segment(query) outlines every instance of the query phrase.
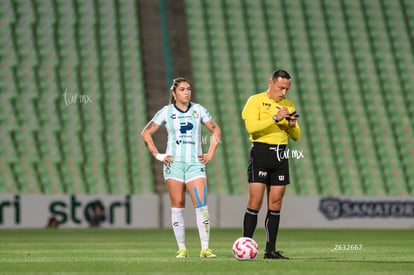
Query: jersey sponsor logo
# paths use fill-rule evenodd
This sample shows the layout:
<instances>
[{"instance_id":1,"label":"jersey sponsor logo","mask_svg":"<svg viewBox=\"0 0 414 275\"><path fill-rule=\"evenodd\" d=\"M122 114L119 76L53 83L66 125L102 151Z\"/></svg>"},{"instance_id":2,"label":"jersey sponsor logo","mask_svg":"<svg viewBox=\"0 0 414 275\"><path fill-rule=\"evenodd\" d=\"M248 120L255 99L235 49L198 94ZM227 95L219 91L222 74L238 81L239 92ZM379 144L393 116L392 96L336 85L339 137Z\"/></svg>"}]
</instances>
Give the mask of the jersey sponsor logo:
<instances>
[{"instance_id":1,"label":"jersey sponsor logo","mask_svg":"<svg viewBox=\"0 0 414 275\"><path fill-rule=\"evenodd\" d=\"M190 144L195 145L195 142L193 141L180 140L182 139L178 140L176 140L176 144L178 145L185 144Z\"/></svg>"},{"instance_id":2,"label":"jersey sponsor logo","mask_svg":"<svg viewBox=\"0 0 414 275\"><path fill-rule=\"evenodd\" d=\"M178 115L174 113L175 114L171 114L170 117L172 119L178 119L176 118L181 119L191 119L192 117L192 115Z\"/></svg>"},{"instance_id":3,"label":"jersey sponsor logo","mask_svg":"<svg viewBox=\"0 0 414 275\"><path fill-rule=\"evenodd\" d=\"M265 171L259 171L258 174L259 177L266 177L267 176L267 172Z\"/></svg>"},{"instance_id":4,"label":"jersey sponsor logo","mask_svg":"<svg viewBox=\"0 0 414 275\"><path fill-rule=\"evenodd\" d=\"M264 108L268 109L272 106L271 105L270 103L262 102L263 107L266 107Z\"/></svg>"},{"instance_id":5,"label":"jersey sponsor logo","mask_svg":"<svg viewBox=\"0 0 414 275\"><path fill-rule=\"evenodd\" d=\"M178 119L176 118L183 119L192 119L194 116L194 114L190 115L191 114L171 114L170 117L172 119ZM197 111L193 111L197 113L197 117L196 117L197 119L198 115Z\"/></svg>"},{"instance_id":6,"label":"jersey sponsor logo","mask_svg":"<svg viewBox=\"0 0 414 275\"><path fill-rule=\"evenodd\" d=\"M184 122L180 123L180 131L183 135L184 134L188 131L192 130L193 128L193 124L189 122Z\"/></svg>"}]
</instances>

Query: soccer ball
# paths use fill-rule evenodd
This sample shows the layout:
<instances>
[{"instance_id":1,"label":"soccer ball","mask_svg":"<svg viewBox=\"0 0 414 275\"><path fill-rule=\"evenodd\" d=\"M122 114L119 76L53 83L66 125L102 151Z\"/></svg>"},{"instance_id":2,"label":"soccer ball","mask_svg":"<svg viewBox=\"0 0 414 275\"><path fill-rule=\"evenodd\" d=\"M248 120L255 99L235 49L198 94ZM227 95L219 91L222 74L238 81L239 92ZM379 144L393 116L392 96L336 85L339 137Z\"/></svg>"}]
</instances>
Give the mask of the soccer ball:
<instances>
[{"instance_id":1,"label":"soccer ball","mask_svg":"<svg viewBox=\"0 0 414 275\"><path fill-rule=\"evenodd\" d=\"M239 237L234 243L232 249L233 254L236 259L241 261L246 260L253 260L257 257L258 253L258 245L254 239L247 237Z\"/></svg>"}]
</instances>

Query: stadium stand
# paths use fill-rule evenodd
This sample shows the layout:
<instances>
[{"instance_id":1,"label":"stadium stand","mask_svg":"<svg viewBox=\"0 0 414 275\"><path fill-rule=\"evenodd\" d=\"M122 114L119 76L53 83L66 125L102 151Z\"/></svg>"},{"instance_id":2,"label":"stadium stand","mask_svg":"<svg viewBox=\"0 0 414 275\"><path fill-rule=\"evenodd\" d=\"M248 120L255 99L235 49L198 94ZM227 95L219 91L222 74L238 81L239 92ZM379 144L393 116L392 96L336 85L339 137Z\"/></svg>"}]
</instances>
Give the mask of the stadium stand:
<instances>
[{"instance_id":1,"label":"stadium stand","mask_svg":"<svg viewBox=\"0 0 414 275\"><path fill-rule=\"evenodd\" d=\"M301 0L283 1L210 1L186 1L189 15L189 31L198 35L190 37L193 60L193 73L198 83L209 74L209 80L233 91L222 90L218 103L225 135L237 133L233 126L240 127L240 137L246 139L240 116L234 118L235 108L229 105L229 100L243 104L248 96L265 88L260 82L273 68L284 68L293 74L294 80L290 97L296 102L298 111L302 114L303 140L290 147L303 150L305 158L292 162L293 187L288 191L296 194L343 195L403 195L412 193L412 176L407 165L412 165L412 159L407 152L412 151L412 142L408 141L413 128L409 118L412 97L409 91L412 83L407 74L412 68L412 35L410 31L412 4L408 1L305 1ZM197 90L203 89L201 94L210 94L215 86L202 84ZM226 148L224 154L225 161L234 155L234 149ZM225 84L219 81L223 74L233 84ZM211 67L220 72L220 78L210 73ZM244 151L248 152L248 144L241 143ZM246 187L242 186L236 192L246 192ZM239 98L230 97L235 89ZM242 83L241 89L233 83ZM199 56L205 57L201 62Z\"/></svg>"},{"instance_id":2,"label":"stadium stand","mask_svg":"<svg viewBox=\"0 0 414 275\"><path fill-rule=\"evenodd\" d=\"M1 193L34 193L99 194L152 193L154 189L150 169L150 159L143 144L137 141L138 131L145 126L145 101L142 94L142 77L139 49L139 32L136 14L136 2L131 0L119 2L104 1L99 5L93 0L83 1L1 1L2 34L5 42L1 48L2 67L1 88L1 171Z\"/></svg>"},{"instance_id":3,"label":"stadium stand","mask_svg":"<svg viewBox=\"0 0 414 275\"><path fill-rule=\"evenodd\" d=\"M240 115L243 105L249 96L266 89L267 77L274 68L284 68L293 75L293 83L289 96L296 104L303 132L302 140L289 146L291 151L303 152L304 158L291 160L292 188L287 189L289 194L304 195L393 195L412 195L414 186L414 119L414 80L412 76L414 69L414 2L409 0L391 1L267 0L257 1L235 0L186 0L186 9L193 79L197 101L207 107L222 129L222 141L213 161L208 167L209 191L214 194L243 194L247 192L246 171L250 143ZM0 193L53 194L141 194L154 192L151 159L137 132L145 126L147 115L140 44L140 29L136 0L121 1L3 0L0 4L1 61L0 72ZM208 146L208 131L203 131L204 146Z\"/></svg>"}]
</instances>

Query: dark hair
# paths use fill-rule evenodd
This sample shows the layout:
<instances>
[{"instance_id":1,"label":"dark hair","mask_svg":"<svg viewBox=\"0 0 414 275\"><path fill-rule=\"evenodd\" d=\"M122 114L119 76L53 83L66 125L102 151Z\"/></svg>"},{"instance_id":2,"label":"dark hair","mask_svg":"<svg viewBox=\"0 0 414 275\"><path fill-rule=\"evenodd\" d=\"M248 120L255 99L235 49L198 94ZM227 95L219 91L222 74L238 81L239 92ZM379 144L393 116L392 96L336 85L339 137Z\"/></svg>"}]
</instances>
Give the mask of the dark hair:
<instances>
[{"instance_id":1,"label":"dark hair","mask_svg":"<svg viewBox=\"0 0 414 275\"><path fill-rule=\"evenodd\" d=\"M272 78L273 80L279 78L277 77L285 78L290 80L291 78L291 77L288 72L287 72L283 70L274 70L272 74Z\"/></svg>"},{"instance_id":2,"label":"dark hair","mask_svg":"<svg viewBox=\"0 0 414 275\"><path fill-rule=\"evenodd\" d=\"M177 86L182 82L186 82L190 84L191 85L190 81L184 77L181 77L173 79L173 82L170 88L170 99L169 104L172 104L176 102L176 101L172 93L176 90Z\"/></svg>"},{"instance_id":3,"label":"dark hair","mask_svg":"<svg viewBox=\"0 0 414 275\"><path fill-rule=\"evenodd\" d=\"M92 205L94 206L92 207L94 210L98 208L102 209L100 210L105 210L105 208L101 201L99 200L95 200L97 201L94 201Z\"/></svg>"},{"instance_id":4,"label":"dark hair","mask_svg":"<svg viewBox=\"0 0 414 275\"><path fill-rule=\"evenodd\" d=\"M59 224L58 220L54 217L52 217L54 216L50 217L48 221L47 228L57 228Z\"/></svg>"}]
</instances>

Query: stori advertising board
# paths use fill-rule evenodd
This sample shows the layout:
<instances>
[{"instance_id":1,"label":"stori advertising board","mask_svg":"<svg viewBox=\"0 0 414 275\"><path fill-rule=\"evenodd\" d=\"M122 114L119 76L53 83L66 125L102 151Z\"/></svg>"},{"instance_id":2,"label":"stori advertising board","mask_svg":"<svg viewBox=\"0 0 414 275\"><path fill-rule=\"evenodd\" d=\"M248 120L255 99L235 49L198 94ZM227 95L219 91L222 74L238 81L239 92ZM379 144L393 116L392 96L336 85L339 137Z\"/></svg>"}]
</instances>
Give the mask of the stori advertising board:
<instances>
[{"instance_id":1,"label":"stori advertising board","mask_svg":"<svg viewBox=\"0 0 414 275\"><path fill-rule=\"evenodd\" d=\"M0 228L41 228L46 226L50 217L55 217L62 228L88 227L87 214L95 201L99 199L104 208L105 219L100 226L110 228L171 228L170 221L171 214L168 194L156 195L101 195L97 196L83 195L0 195ZM414 228L414 197L329 197L307 196L285 196L281 213L281 228ZM224 196L210 195L208 204L210 215L211 226L218 228L241 228L247 200L247 196ZM185 213L186 228L196 228L195 214L188 195ZM265 201L259 214L258 227L262 227L267 210Z\"/></svg>"},{"instance_id":2,"label":"stori advertising board","mask_svg":"<svg viewBox=\"0 0 414 275\"><path fill-rule=\"evenodd\" d=\"M104 207L105 219L100 226L104 227L120 227L151 228L158 227L158 201L156 195L134 196L125 195L113 196L64 195L0 195L0 228L37 228L46 227L50 217L54 217L58 222L60 227L89 227L86 217L88 211L98 199ZM140 210L145 208L145 212Z\"/></svg>"}]
</instances>

